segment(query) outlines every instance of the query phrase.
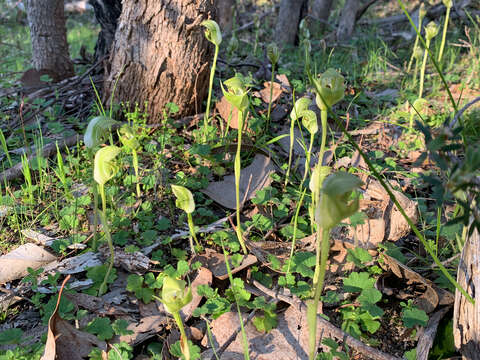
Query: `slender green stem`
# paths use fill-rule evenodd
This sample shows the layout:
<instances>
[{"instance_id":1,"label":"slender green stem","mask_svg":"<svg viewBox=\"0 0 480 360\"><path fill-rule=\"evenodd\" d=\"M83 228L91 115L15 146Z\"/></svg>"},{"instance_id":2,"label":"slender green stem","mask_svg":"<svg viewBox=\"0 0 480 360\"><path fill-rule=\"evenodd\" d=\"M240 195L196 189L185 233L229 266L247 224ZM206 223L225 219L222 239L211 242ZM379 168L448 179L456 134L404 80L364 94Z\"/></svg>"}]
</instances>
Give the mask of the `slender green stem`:
<instances>
[{"instance_id":1,"label":"slender green stem","mask_svg":"<svg viewBox=\"0 0 480 360\"><path fill-rule=\"evenodd\" d=\"M407 72L410 72L414 57L415 57L415 52L418 46L419 40L419 36L417 33L413 48L412 54L407 67ZM418 27L420 29L422 29L422 22L423 18L419 16L419 20Z\"/></svg>"},{"instance_id":2,"label":"slender green stem","mask_svg":"<svg viewBox=\"0 0 480 360\"><path fill-rule=\"evenodd\" d=\"M298 218L301 207L303 203L304 197L306 193L307 188L304 188L302 193L301 194L299 201L297 204L296 210L294 218L293 231L293 236L290 255L287 267L286 275L285 277L287 278L290 272L290 268L293 256L295 249L297 234L298 222Z\"/></svg>"},{"instance_id":3,"label":"slender green stem","mask_svg":"<svg viewBox=\"0 0 480 360\"><path fill-rule=\"evenodd\" d=\"M286 189L288 182L289 179L291 166L293 153L294 137L294 130L295 120L291 119L290 128L290 136L289 151L289 155L287 169L285 179L284 188ZM295 105L295 91L293 91L293 102ZM295 110L295 106L294 104L294 108Z\"/></svg>"},{"instance_id":4,"label":"slender green stem","mask_svg":"<svg viewBox=\"0 0 480 360\"><path fill-rule=\"evenodd\" d=\"M325 150L326 145L327 125L327 118L328 114L327 110L321 110L321 124L322 128L321 141L321 145L319 153L319 157L318 161L320 164L320 166L323 166L323 161Z\"/></svg>"},{"instance_id":5,"label":"slender green stem","mask_svg":"<svg viewBox=\"0 0 480 360\"><path fill-rule=\"evenodd\" d=\"M421 70L420 77L419 97L420 98L422 98L424 86L424 81L426 66L427 58L428 54L428 50L430 46L430 41L427 37L426 44L426 48L424 54Z\"/></svg>"},{"instance_id":6,"label":"slender green stem","mask_svg":"<svg viewBox=\"0 0 480 360\"><path fill-rule=\"evenodd\" d=\"M418 62L419 62L417 58L415 60L414 74L413 79L413 87L417 86L416 85L418 72Z\"/></svg>"},{"instance_id":7,"label":"slender green stem","mask_svg":"<svg viewBox=\"0 0 480 360\"><path fill-rule=\"evenodd\" d=\"M173 312L172 315L178 327L180 332L180 336L181 350L186 360L190 360L190 355L188 343L188 339L186 334L180 312Z\"/></svg>"},{"instance_id":8,"label":"slender green stem","mask_svg":"<svg viewBox=\"0 0 480 360\"><path fill-rule=\"evenodd\" d=\"M329 252L329 229L322 229L318 226L317 229L316 265L313 281L314 293L313 302L309 303L308 317L309 317L308 322L310 326L309 333L309 360L314 360L317 346L316 339L317 321L316 320L317 312L319 301L323 288Z\"/></svg>"},{"instance_id":9,"label":"slender green stem","mask_svg":"<svg viewBox=\"0 0 480 360\"><path fill-rule=\"evenodd\" d=\"M235 158L234 163L234 170L236 193L236 217L237 223L236 228L236 232L238 240L241 246L242 250L245 255L248 253L244 242L243 237L241 226L240 211L241 210L240 203L240 189L241 163L241 146L243 126L243 112L239 110L238 113L238 130L237 149Z\"/></svg>"},{"instance_id":10,"label":"slender green stem","mask_svg":"<svg viewBox=\"0 0 480 360\"><path fill-rule=\"evenodd\" d=\"M190 233L196 244L199 251L201 248L196 236L195 229L191 213L187 213L188 226L189 226Z\"/></svg>"},{"instance_id":11,"label":"slender green stem","mask_svg":"<svg viewBox=\"0 0 480 360\"><path fill-rule=\"evenodd\" d=\"M242 336L242 341L244 352L244 360L250 360L249 354L248 341L244 327L240 306L238 302L236 289L234 288L234 284L233 277L228 259L228 255L226 251L222 239L222 243L221 243L224 255L225 263L230 283L232 287L232 293L233 293L237 309Z\"/></svg>"},{"instance_id":12,"label":"slender green stem","mask_svg":"<svg viewBox=\"0 0 480 360\"><path fill-rule=\"evenodd\" d=\"M440 49L438 56L437 62L440 64L442 59L444 48L446 40L447 29L448 27L449 18L451 7L447 7L446 11L446 15L444 25L442 36L442 39Z\"/></svg>"},{"instance_id":13,"label":"slender green stem","mask_svg":"<svg viewBox=\"0 0 480 360\"><path fill-rule=\"evenodd\" d=\"M113 267L114 261L114 249L108 222L106 217L105 208L104 211L99 211L100 215L103 229L104 230L107 241L109 247L110 255L110 261L103 281L99 288L99 296L105 294L107 290L107 284L110 273Z\"/></svg>"},{"instance_id":14,"label":"slender green stem","mask_svg":"<svg viewBox=\"0 0 480 360\"><path fill-rule=\"evenodd\" d=\"M93 237L92 248L95 252L97 249L97 240L98 220L98 190L96 184L94 184L92 188L94 199L94 208L93 231Z\"/></svg>"},{"instance_id":15,"label":"slender green stem","mask_svg":"<svg viewBox=\"0 0 480 360\"><path fill-rule=\"evenodd\" d=\"M435 61L434 57L431 53L432 62L440 77L446 91L448 95L450 101L454 109L455 115L458 111L457 103L453 97L448 84L440 68L439 64ZM403 1L401 0L397 0L404 13L409 21L411 25L419 36L419 38L422 43L427 49L430 52L430 51L426 45L426 41L421 36L420 32L413 21L408 12ZM459 121L460 125L463 126L463 121L460 116ZM462 140L464 137L463 131L462 133Z\"/></svg>"},{"instance_id":16,"label":"slender green stem","mask_svg":"<svg viewBox=\"0 0 480 360\"><path fill-rule=\"evenodd\" d=\"M136 150L134 149L132 149L132 159L135 175L137 198L140 198L141 196L140 185L139 170L138 155Z\"/></svg>"},{"instance_id":17,"label":"slender green stem","mask_svg":"<svg viewBox=\"0 0 480 360\"><path fill-rule=\"evenodd\" d=\"M99 191L101 196L102 204L102 208L104 213L106 214L106 198L104 186L103 184L98 184Z\"/></svg>"},{"instance_id":18,"label":"slender green stem","mask_svg":"<svg viewBox=\"0 0 480 360\"><path fill-rule=\"evenodd\" d=\"M270 86L270 91L268 107L267 114L267 132L268 132L270 121L271 109L273 93L274 76L275 72L275 64L272 63L272 70Z\"/></svg>"},{"instance_id":19,"label":"slender green stem","mask_svg":"<svg viewBox=\"0 0 480 360\"><path fill-rule=\"evenodd\" d=\"M307 177L307 175L310 169L311 154L314 140L315 133L311 133L310 136L310 142L308 150L306 154L306 158L305 169L300 188L302 188L303 184L305 181Z\"/></svg>"},{"instance_id":20,"label":"slender green stem","mask_svg":"<svg viewBox=\"0 0 480 360\"><path fill-rule=\"evenodd\" d=\"M204 117L204 139L206 142L207 128L209 121L210 109L213 85L213 83L215 72L216 66L219 50L219 46L215 45L215 50L214 57L210 74L209 85L209 91L208 93L206 109Z\"/></svg>"}]
</instances>

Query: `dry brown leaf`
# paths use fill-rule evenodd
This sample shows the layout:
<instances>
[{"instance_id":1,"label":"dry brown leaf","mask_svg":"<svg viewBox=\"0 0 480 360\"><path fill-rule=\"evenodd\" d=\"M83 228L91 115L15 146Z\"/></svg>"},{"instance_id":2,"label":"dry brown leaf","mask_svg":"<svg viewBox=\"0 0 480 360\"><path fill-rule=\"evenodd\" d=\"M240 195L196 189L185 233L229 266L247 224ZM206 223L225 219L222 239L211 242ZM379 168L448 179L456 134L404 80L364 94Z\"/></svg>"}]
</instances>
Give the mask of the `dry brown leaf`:
<instances>
[{"instance_id":1,"label":"dry brown leaf","mask_svg":"<svg viewBox=\"0 0 480 360\"><path fill-rule=\"evenodd\" d=\"M56 257L35 244L27 243L20 246L14 250L0 257L0 281L0 285L10 281L21 278L29 274L28 273L27 268L37 269L55 261Z\"/></svg>"},{"instance_id":2,"label":"dry brown leaf","mask_svg":"<svg viewBox=\"0 0 480 360\"><path fill-rule=\"evenodd\" d=\"M217 252L211 249L207 248L204 254L198 255L191 262L199 261L205 267L217 278L221 280L224 280L228 278L228 273L225 264L225 260L224 255ZM235 267L230 262L231 273L234 274L256 263L257 261L256 257L250 254L243 258L242 262L239 266Z\"/></svg>"},{"instance_id":3,"label":"dry brown leaf","mask_svg":"<svg viewBox=\"0 0 480 360\"><path fill-rule=\"evenodd\" d=\"M58 310L64 287L70 276L69 274L64 280L60 289L55 309L49 320L48 324L47 339L44 352L41 360L82 360L87 357L91 351L95 346L106 351L106 343L99 340L96 336L78 330L60 317L58 313Z\"/></svg>"},{"instance_id":4,"label":"dry brown leaf","mask_svg":"<svg viewBox=\"0 0 480 360\"><path fill-rule=\"evenodd\" d=\"M270 360L274 359L291 360L299 360L308 359L308 337L309 333L307 323L306 314L291 306L283 313L278 315L278 326L265 334L258 332L255 327L251 322L245 326L245 330L249 345L250 357L257 360ZM234 312L229 312L222 315L211 323L211 326L215 348L218 349L231 335L239 327L239 321L238 314ZM221 359L244 359L243 351L242 336L240 332L236 338L229 346L223 354ZM202 341L202 345L207 346L211 346L206 335ZM317 327L317 341L319 341L322 332L320 326ZM209 359L208 354L204 353L202 359Z\"/></svg>"},{"instance_id":5,"label":"dry brown leaf","mask_svg":"<svg viewBox=\"0 0 480 360\"><path fill-rule=\"evenodd\" d=\"M270 184L272 180L270 176L271 173L275 172L275 168L270 158L262 154L256 154L252 163L248 166L241 170L240 185L239 183L240 193L240 199L243 205L244 202L254 197L257 191L262 189ZM233 174L228 176L227 176L221 181L210 183L207 188L201 191L219 204L230 209L236 209L235 184L235 179Z\"/></svg>"},{"instance_id":6,"label":"dry brown leaf","mask_svg":"<svg viewBox=\"0 0 480 360\"><path fill-rule=\"evenodd\" d=\"M291 87L291 85L286 75L284 74L277 74L276 77L277 80L280 81L281 85L287 88Z\"/></svg>"},{"instance_id":7,"label":"dry brown leaf","mask_svg":"<svg viewBox=\"0 0 480 360\"><path fill-rule=\"evenodd\" d=\"M270 102L270 87L271 82L264 82L264 87L260 92L259 90L259 94L263 102L267 104ZM272 97L272 103L276 102L283 92L282 85L276 82L273 82Z\"/></svg>"},{"instance_id":8,"label":"dry brown leaf","mask_svg":"<svg viewBox=\"0 0 480 360\"><path fill-rule=\"evenodd\" d=\"M451 305L454 300L453 295L447 291L439 288L431 281L425 278L405 265L401 263L396 259L385 254L382 255L384 262L380 265L387 271L389 271L399 278L403 280L408 284L419 284L425 287L425 290L421 296L417 296L415 300L416 305L427 313L431 313L439 305Z\"/></svg>"},{"instance_id":9,"label":"dry brown leaf","mask_svg":"<svg viewBox=\"0 0 480 360\"><path fill-rule=\"evenodd\" d=\"M115 336L112 341L114 342L123 341L127 342L129 345L134 346L141 343L146 340L154 336L161 331L168 321L168 317L166 313L159 310L158 315L153 315L141 318L139 321L135 321L135 319L131 318L126 319L129 323L127 330L133 331L133 334L119 336Z\"/></svg>"},{"instance_id":10,"label":"dry brown leaf","mask_svg":"<svg viewBox=\"0 0 480 360\"><path fill-rule=\"evenodd\" d=\"M229 127L234 129L238 129L238 110L231 105L223 95L220 101L216 103L216 109L222 118ZM249 116L244 121L244 129L247 128Z\"/></svg>"},{"instance_id":11,"label":"dry brown leaf","mask_svg":"<svg viewBox=\"0 0 480 360\"><path fill-rule=\"evenodd\" d=\"M202 300L203 296L198 295L197 289L199 285L211 285L212 281L212 272L208 269L202 266L198 271L195 278L191 284L193 297L191 302L182 308L181 312L185 321L186 321L192 316L193 312L198 306Z\"/></svg>"}]
</instances>

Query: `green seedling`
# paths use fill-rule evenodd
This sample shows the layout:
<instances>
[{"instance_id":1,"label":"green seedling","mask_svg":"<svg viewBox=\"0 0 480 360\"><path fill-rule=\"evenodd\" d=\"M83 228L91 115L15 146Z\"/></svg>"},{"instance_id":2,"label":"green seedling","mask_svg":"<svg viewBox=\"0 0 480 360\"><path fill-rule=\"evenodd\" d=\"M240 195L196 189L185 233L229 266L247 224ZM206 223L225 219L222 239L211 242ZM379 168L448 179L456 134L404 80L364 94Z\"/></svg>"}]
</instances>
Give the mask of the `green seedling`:
<instances>
[{"instance_id":1,"label":"green seedling","mask_svg":"<svg viewBox=\"0 0 480 360\"><path fill-rule=\"evenodd\" d=\"M3 150L10 166L11 167L13 167L13 163L9 153L8 148L4 134L2 130L0 128L0 142Z\"/></svg>"},{"instance_id":2,"label":"green seedling","mask_svg":"<svg viewBox=\"0 0 480 360\"><path fill-rule=\"evenodd\" d=\"M103 282L99 289L99 294L105 294L107 287L107 283L108 277L113 267L114 257L114 249L106 214L106 199L104 186L106 182L113 178L119 169L118 165L114 162L115 157L120 153L121 149L115 146L107 146L98 150L95 155L94 166L94 180L97 182L102 201L102 211L99 213L109 248L110 252L110 263Z\"/></svg>"},{"instance_id":3,"label":"green seedling","mask_svg":"<svg viewBox=\"0 0 480 360\"><path fill-rule=\"evenodd\" d=\"M123 125L120 129L118 133L120 140L125 148L132 152L132 161L134 169L135 174L136 186L137 198L141 197L140 185L139 170L138 155L138 151L141 149L140 144L132 128L128 125Z\"/></svg>"},{"instance_id":4,"label":"green seedling","mask_svg":"<svg viewBox=\"0 0 480 360\"><path fill-rule=\"evenodd\" d=\"M191 236L194 240L197 246L197 249L202 249L198 241L196 236L195 229L192 217L192 213L194 212L195 208L195 204L192 193L191 194L190 190L182 186L176 185L171 185L172 190L176 198L176 206L180 209L184 211L187 215L189 229ZM195 249L191 243L192 252L195 252Z\"/></svg>"},{"instance_id":5,"label":"green seedling","mask_svg":"<svg viewBox=\"0 0 480 360\"><path fill-rule=\"evenodd\" d=\"M272 100L273 92L273 87L275 75L275 67L278 62L280 54L277 45L274 43L272 43L267 46L267 56L272 66L270 86L270 90L268 107L267 114L267 131L269 127Z\"/></svg>"},{"instance_id":6,"label":"green seedling","mask_svg":"<svg viewBox=\"0 0 480 360\"><path fill-rule=\"evenodd\" d=\"M53 171L60 181L64 189L66 197L72 198L72 196L70 190L68 186L67 177L65 168L62 155L58 146L58 142L56 143L57 157L57 169Z\"/></svg>"},{"instance_id":7,"label":"green seedling","mask_svg":"<svg viewBox=\"0 0 480 360\"><path fill-rule=\"evenodd\" d=\"M209 83L209 89L206 108L204 119L204 136L206 141L207 127L209 122L210 108L214 77L219 50L220 45L222 41L222 35L220 29L218 25L215 21L211 20L202 21L202 25L206 28L205 32L205 36L208 41L212 42L215 46L214 58L211 69Z\"/></svg>"},{"instance_id":8,"label":"green seedling","mask_svg":"<svg viewBox=\"0 0 480 360\"><path fill-rule=\"evenodd\" d=\"M29 203L33 204L34 202L34 197L33 190L34 190L31 173L30 168L29 161L26 154L24 153L21 158L22 168L22 173L23 173L26 184L26 189L28 196Z\"/></svg>"},{"instance_id":9,"label":"green seedling","mask_svg":"<svg viewBox=\"0 0 480 360\"><path fill-rule=\"evenodd\" d=\"M417 34L415 39L414 46L412 52L412 54L407 67L407 72L410 72L411 68L414 58L416 59L416 53L417 49L420 49L418 45L419 41L419 34ZM418 28L422 30L422 24L423 20L426 15L427 11L426 11L424 3L423 2L420 6L419 11L419 15Z\"/></svg>"},{"instance_id":10,"label":"green seedling","mask_svg":"<svg viewBox=\"0 0 480 360\"><path fill-rule=\"evenodd\" d=\"M309 328L309 360L315 359L316 345L317 312L319 300L323 287L326 270L329 251L329 235L332 228L336 226L344 219L352 215L358 210L359 204L358 196L354 196L353 200L350 199L352 195L363 183L359 178L349 173L343 172L338 172L328 176L323 182L321 189L317 189L312 196L318 196L315 212L315 220L317 228L316 258L313 282L314 295L313 300L308 303L307 310L307 321ZM313 186L319 185L320 176L313 182Z\"/></svg>"},{"instance_id":11,"label":"green seedling","mask_svg":"<svg viewBox=\"0 0 480 360\"><path fill-rule=\"evenodd\" d=\"M437 35L439 30L438 27L434 21L432 21L425 27L426 48L425 48L420 77L419 98L422 98L424 86L424 81L428 52L430 48L431 40Z\"/></svg>"},{"instance_id":12,"label":"green seedling","mask_svg":"<svg viewBox=\"0 0 480 360\"><path fill-rule=\"evenodd\" d=\"M343 99L345 90L344 77L334 69L330 68L322 74L317 79L313 79L313 84L315 87L317 105L321 111L321 118L322 132L321 145L319 155L319 160L320 165L323 165L323 160L325 151L327 130L327 125L328 109Z\"/></svg>"},{"instance_id":13,"label":"green seedling","mask_svg":"<svg viewBox=\"0 0 480 360\"><path fill-rule=\"evenodd\" d=\"M453 5L453 1L451 0L442 0L446 8L446 12L444 25L442 35L442 39L440 48L437 60L438 63L441 63L442 58L445 44L448 25L450 13L451 9Z\"/></svg>"},{"instance_id":14,"label":"green seedling","mask_svg":"<svg viewBox=\"0 0 480 360\"><path fill-rule=\"evenodd\" d=\"M192 301L192 291L190 286L186 287L186 282L169 276L166 276L163 281L163 285L162 289L161 298L156 298L164 304L165 308L173 317L179 329L181 337L180 338L180 347L185 360L191 360L190 351L187 337L180 313L180 310Z\"/></svg>"},{"instance_id":15,"label":"green seedling","mask_svg":"<svg viewBox=\"0 0 480 360\"><path fill-rule=\"evenodd\" d=\"M248 253L243 238L240 217L240 193L239 189L241 170L241 147L243 126L247 108L249 104L248 93L246 86L240 76L236 75L236 76L225 81L224 83L227 88L227 90L222 86L223 93L227 101L238 110L238 128L237 149L234 164L234 172L236 192L236 216L237 220L236 231L237 237L240 244L245 255Z\"/></svg>"}]
</instances>

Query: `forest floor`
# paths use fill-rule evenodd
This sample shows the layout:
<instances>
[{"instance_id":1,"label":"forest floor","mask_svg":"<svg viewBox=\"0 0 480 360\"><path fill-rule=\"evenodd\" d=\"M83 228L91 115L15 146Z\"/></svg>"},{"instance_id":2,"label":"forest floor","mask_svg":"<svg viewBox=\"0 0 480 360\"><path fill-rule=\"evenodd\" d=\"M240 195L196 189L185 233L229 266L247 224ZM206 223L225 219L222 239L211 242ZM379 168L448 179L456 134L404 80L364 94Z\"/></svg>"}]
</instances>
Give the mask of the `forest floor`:
<instances>
[{"instance_id":1,"label":"forest floor","mask_svg":"<svg viewBox=\"0 0 480 360\"><path fill-rule=\"evenodd\" d=\"M307 304L312 297L319 217L312 216L311 170L318 161L321 139L321 112L315 104L315 90L306 74L305 43L310 42L311 69L320 75L332 67L344 77L343 98L328 111L327 150L322 160L332 173L347 172L362 180L358 198L338 199L360 207L330 231L330 250L318 324L319 359L446 359L460 356L454 346L453 327L454 283L462 249L467 238L468 206L479 206L454 197L459 180L479 176L480 103L476 103L454 120L455 112L480 96L480 17L470 14L450 19L440 73L428 57L422 101L417 102L419 81L413 66L407 71L415 36L408 21L385 21L403 13L396 2L378 1L361 19L349 43L328 43L329 34L302 33L298 46L281 48L271 95L272 68L267 53L276 19L270 2L242 2L236 23L254 25L223 39L215 79L212 112L206 129L203 114L178 120L176 104L168 104L162 123L151 126L145 113L119 104L111 110L123 121L112 125L112 132L84 138L90 120L111 113L99 106L91 83L101 90L101 80L91 60L98 30L92 11L68 15L68 40L78 76L59 87L48 83L29 95L24 92L32 84L23 76L30 65L29 31L23 14L0 0L0 57L0 170L0 337L0 359L40 359L46 348L64 359L129 359L171 359L181 357L180 334L165 305L165 278L183 278L192 289L193 299L181 309L192 358L245 359L243 333L247 337L251 359L308 359ZM243 133L240 177L241 223L247 254L243 253L237 235L234 159L237 142L237 113L222 95L220 83L239 72L248 87L248 113ZM105 167L105 209L93 176L96 149L122 149ZM293 121L294 137L290 137L293 103L302 98L313 100L309 108L318 119L318 129L309 152L312 124L300 119ZM192 218L198 244L191 237L185 203L178 201L170 185L183 186L193 194ZM441 29L430 45L433 56L438 58L444 15L433 19ZM110 259L108 238L114 245L114 267L103 285ZM87 147L88 139L103 140L95 149ZM138 176L134 165L132 147L138 152ZM338 18L340 9L333 9L331 22ZM129 130L131 142L119 140ZM467 9L473 14L480 12L476 4ZM290 171L288 167L291 146L293 150ZM448 155L455 150L457 163ZM333 204L324 212L344 205ZM240 327L239 311L246 326ZM305 173L307 156L312 159Z\"/></svg>"}]
</instances>

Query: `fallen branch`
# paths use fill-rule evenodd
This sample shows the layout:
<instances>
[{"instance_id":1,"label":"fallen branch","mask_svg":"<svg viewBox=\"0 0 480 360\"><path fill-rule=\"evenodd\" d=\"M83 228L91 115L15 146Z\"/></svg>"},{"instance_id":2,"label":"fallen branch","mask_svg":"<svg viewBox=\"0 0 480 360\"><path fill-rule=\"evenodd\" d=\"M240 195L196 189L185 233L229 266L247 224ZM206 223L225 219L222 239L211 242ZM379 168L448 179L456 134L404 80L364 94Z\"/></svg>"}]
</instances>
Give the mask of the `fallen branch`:
<instances>
[{"instance_id":1,"label":"fallen branch","mask_svg":"<svg viewBox=\"0 0 480 360\"><path fill-rule=\"evenodd\" d=\"M77 134L71 136L55 142L45 145L42 149L39 154L38 151L28 157L27 159L29 162L37 156L37 154L41 156L47 158L55 154L57 150L56 147L57 142L60 150L73 146L80 140L80 136ZM12 167L0 173L0 180L3 182L7 181L11 181L22 176L22 161Z\"/></svg>"}]
</instances>

